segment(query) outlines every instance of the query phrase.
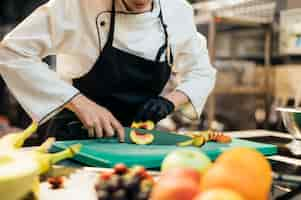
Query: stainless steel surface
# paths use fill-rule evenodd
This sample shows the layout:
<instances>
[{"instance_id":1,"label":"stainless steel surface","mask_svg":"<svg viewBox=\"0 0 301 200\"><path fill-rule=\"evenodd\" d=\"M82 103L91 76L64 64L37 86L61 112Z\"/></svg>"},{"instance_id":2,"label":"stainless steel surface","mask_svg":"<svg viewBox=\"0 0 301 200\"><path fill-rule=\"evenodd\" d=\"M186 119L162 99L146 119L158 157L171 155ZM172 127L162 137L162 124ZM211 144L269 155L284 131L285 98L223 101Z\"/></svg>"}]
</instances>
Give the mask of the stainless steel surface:
<instances>
[{"instance_id":1,"label":"stainless steel surface","mask_svg":"<svg viewBox=\"0 0 301 200\"><path fill-rule=\"evenodd\" d=\"M301 155L301 123L297 121L299 120L297 119L301 120L301 108L288 108L282 107L284 108L277 108L276 110L280 112L281 112L282 120L285 126L288 131L293 137L294 138L292 142L287 145L288 147L292 152L293 153L297 155Z\"/></svg>"}]
</instances>

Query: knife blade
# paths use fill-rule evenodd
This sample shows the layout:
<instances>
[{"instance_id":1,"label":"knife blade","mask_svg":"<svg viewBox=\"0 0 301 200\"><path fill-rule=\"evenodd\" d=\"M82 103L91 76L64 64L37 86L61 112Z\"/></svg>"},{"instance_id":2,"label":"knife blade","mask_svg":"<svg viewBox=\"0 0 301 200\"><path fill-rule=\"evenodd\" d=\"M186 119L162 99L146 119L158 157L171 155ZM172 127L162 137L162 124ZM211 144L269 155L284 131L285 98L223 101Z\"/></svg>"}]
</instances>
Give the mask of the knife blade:
<instances>
[{"instance_id":1,"label":"knife blade","mask_svg":"<svg viewBox=\"0 0 301 200\"><path fill-rule=\"evenodd\" d=\"M186 141L192 139L188 136L182 135L175 133L168 132L155 130L147 130L143 129L131 128L125 127L125 143L133 144L130 138L130 135L131 131L137 131L142 134L146 134L149 133L154 135L154 140L152 144L153 145L175 145L178 143Z\"/></svg>"}]
</instances>

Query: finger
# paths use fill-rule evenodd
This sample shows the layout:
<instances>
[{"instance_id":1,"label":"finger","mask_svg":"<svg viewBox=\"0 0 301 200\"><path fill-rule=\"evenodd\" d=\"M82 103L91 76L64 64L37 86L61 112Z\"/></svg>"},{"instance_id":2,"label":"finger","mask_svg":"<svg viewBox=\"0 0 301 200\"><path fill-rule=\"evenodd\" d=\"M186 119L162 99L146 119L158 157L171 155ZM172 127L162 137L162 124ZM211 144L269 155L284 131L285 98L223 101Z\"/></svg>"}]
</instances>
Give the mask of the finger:
<instances>
[{"instance_id":1,"label":"finger","mask_svg":"<svg viewBox=\"0 0 301 200\"><path fill-rule=\"evenodd\" d=\"M89 138L93 138L95 135L94 128L88 128L88 136Z\"/></svg>"},{"instance_id":2,"label":"finger","mask_svg":"<svg viewBox=\"0 0 301 200\"><path fill-rule=\"evenodd\" d=\"M105 134L107 137L113 137L114 135L114 130L110 122L111 120L109 119L105 119L105 121L103 121L103 123Z\"/></svg>"},{"instance_id":3,"label":"finger","mask_svg":"<svg viewBox=\"0 0 301 200\"><path fill-rule=\"evenodd\" d=\"M100 122L98 123L96 123L95 126L96 135L98 138L102 138L104 136L103 132L103 128Z\"/></svg>"},{"instance_id":4,"label":"finger","mask_svg":"<svg viewBox=\"0 0 301 200\"><path fill-rule=\"evenodd\" d=\"M125 140L125 134L123 126L122 126L118 120L114 118L111 122L114 129L114 131L115 129L119 138L120 142L124 142Z\"/></svg>"},{"instance_id":5,"label":"finger","mask_svg":"<svg viewBox=\"0 0 301 200\"><path fill-rule=\"evenodd\" d=\"M82 122L85 128L87 129L88 133L88 137L91 138L95 137L95 132L94 128L93 121L92 119L87 118L83 120L82 121Z\"/></svg>"}]
</instances>

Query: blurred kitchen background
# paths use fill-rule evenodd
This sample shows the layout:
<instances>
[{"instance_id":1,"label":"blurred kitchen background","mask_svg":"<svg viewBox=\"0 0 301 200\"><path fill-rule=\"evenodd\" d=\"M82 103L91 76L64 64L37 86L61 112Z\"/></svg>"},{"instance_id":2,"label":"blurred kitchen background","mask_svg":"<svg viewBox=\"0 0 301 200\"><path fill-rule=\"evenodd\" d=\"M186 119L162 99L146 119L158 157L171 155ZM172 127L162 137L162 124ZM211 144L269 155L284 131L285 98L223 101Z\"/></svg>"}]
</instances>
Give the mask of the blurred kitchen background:
<instances>
[{"instance_id":1,"label":"blurred kitchen background","mask_svg":"<svg viewBox=\"0 0 301 200\"><path fill-rule=\"evenodd\" d=\"M214 129L225 131L256 129L264 129L284 131L280 116L274 109L278 106L300 106L301 102L301 0L295 0L189 0L195 11L195 21L199 31L207 36L209 51L213 65L218 69L217 83L215 90L208 100L205 110L200 120L191 120L187 117L191 111L189 107L184 108L161 123L161 127L171 130L181 130L185 129L196 130ZM48 0L1 0L0 7L0 39L37 7ZM10 93L0 78L0 131L5 132L10 127L22 128L29 123L29 119ZM55 57L44 59L55 69Z\"/></svg>"}]
</instances>

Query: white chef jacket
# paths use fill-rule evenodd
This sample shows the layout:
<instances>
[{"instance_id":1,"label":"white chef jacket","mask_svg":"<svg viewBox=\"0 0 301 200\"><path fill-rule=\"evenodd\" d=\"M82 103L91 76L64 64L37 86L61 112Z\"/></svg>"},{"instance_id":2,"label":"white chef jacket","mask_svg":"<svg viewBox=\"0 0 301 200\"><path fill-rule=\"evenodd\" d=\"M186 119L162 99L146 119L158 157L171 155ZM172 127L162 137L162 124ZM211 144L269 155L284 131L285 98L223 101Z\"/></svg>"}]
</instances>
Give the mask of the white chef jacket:
<instances>
[{"instance_id":1,"label":"white chef jacket","mask_svg":"<svg viewBox=\"0 0 301 200\"><path fill-rule=\"evenodd\" d=\"M44 122L59 111L63 106L80 92L72 86L72 79L81 77L90 71L100 54L107 40L110 23L110 17L112 0L51 0L37 9L11 32L0 42L0 72L10 89L27 113L34 119ZM215 71L209 61L206 40L196 29L193 18L193 8L184 0L160 0L165 24L166 23L169 36L169 43L175 59L174 70L186 71L182 81L177 88L188 96L195 110L195 117L200 115L206 100L215 83ZM158 17L160 11L159 0L154 0L154 5L152 11L141 13L131 13L127 11L121 0L116 0L116 15L115 32L113 46L138 56L154 60L159 49L164 43L165 36ZM41 60L48 55L57 55L57 64L56 71L51 70L47 64Z\"/></svg>"}]
</instances>

